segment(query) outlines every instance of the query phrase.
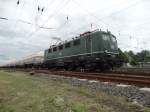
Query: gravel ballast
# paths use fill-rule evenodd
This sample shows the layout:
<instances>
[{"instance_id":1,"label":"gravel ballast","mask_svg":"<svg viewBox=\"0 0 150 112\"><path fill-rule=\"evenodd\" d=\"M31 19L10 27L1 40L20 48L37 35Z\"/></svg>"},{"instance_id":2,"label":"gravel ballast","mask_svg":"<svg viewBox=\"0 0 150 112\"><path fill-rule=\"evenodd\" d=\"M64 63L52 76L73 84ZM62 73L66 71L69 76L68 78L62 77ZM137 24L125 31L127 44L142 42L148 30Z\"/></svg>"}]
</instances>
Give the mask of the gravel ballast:
<instances>
[{"instance_id":1,"label":"gravel ballast","mask_svg":"<svg viewBox=\"0 0 150 112\"><path fill-rule=\"evenodd\" d=\"M109 95L119 96L127 98L127 100L132 102L135 103L149 107L150 107L150 91L147 91L147 89L142 89L139 87L128 85L117 84L108 82L102 82L93 80L81 79L71 77L57 76L55 75L41 74L41 73L37 75L39 76L44 76L46 78L54 80L64 81L74 86L81 86L89 88L92 91L101 91Z\"/></svg>"}]
</instances>

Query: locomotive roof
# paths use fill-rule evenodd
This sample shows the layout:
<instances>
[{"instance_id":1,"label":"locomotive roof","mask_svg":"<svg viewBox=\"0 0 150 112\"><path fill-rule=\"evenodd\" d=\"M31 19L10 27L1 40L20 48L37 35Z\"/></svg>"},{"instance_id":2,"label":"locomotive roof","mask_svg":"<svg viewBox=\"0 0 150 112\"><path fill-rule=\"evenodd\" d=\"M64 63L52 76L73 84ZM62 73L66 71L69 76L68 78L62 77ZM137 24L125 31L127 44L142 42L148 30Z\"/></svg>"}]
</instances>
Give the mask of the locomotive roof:
<instances>
[{"instance_id":1,"label":"locomotive roof","mask_svg":"<svg viewBox=\"0 0 150 112\"><path fill-rule=\"evenodd\" d=\"M105 32L107 31L103 31L100 29L101 30L97 29L93 31L88 31L78 35L79 36L74 37L73 39L68 41L66 40L63 42L55 45L51 45L50 48L56 47L62 45L66 43L69 43L70 42L78 39L92 34L95 33L100 32L106 34L111 34L115 39L116 37L109 31Z\"/></svg>"}]
</instances>

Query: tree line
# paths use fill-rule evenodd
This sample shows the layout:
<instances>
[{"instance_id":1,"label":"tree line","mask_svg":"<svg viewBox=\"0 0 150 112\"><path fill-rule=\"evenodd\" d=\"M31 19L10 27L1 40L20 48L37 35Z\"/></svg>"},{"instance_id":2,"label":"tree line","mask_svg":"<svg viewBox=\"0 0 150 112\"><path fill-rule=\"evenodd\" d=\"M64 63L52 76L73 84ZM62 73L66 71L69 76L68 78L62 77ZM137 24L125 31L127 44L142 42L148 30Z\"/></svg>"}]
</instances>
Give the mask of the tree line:
<instances>
[{"instance_id":1,"label":"tree line","mask_svg":"<svg viewBox=\"0 0 150 112\"><path fill-rule=\"evenodd\" d=\"M118 49L119 53L119 57L122 61L123 60L124 63L130 63L132 65L138 65L140 61L141 62L150 62L150 51L148 50L143 50L139 52L136 53L131 50L129 51L125 51L123 52L120 48Z\"/></svg>"}]
</instances>

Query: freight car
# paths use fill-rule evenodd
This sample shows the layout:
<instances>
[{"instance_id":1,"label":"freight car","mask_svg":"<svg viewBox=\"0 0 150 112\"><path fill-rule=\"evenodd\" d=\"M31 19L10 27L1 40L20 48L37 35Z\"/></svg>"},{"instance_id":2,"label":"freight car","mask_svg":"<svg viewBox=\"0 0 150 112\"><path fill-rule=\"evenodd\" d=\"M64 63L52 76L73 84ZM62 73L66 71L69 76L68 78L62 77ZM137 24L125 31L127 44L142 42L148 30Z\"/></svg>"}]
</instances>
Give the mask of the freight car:
<instances>
[{"instance_id":1,"label":"freight car","mask_svg":"<svg viewBox=\"0 0 150 112\"><path fill-rule=\"evenodd\" d=\"M107 32L99 30L94 30L96 31L90 31L83 33L69 41L66 41L57 45L53 45L49 47L51 48L45 50L44 55L44 66L46 66L48 68L61 68L73 70L79 69L83 69L96 70L96 69L101 70L106 70L113 69L113 67L120 65L120 64L117 58L118 56L118 49L116 37L108 31Z\"/></svg>"},{"instance_id":2,"label":"freight car","mask_svg":"<svg viewBox=\"0 0 150 112\"><path fill-rule=\"evenodd\" d=\"M43 66L42 67L43 63L43 57L44 53L42 50L41 52L35 53L31 55L29 55L19 60L16 60L12 62L10 62L7 64L1 67L2 68L21 68L25 69L32 68L42 68Z\"/></svg>"}]
</instances>

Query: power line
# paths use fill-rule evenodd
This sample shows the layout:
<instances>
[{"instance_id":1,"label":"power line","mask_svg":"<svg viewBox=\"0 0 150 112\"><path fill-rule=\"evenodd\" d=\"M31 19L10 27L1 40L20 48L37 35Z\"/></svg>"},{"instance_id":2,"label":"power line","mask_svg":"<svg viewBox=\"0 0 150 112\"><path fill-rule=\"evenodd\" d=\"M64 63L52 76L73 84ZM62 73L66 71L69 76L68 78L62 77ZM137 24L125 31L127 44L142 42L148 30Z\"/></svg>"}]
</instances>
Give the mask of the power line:
<instances>
[{"instance_id":1,"label":"power line","mask_svg":"<svg viewBox=\"0 0 150 112\"><path fill-rule=\"evenodd\" d=\"M135 2L128 6L119 10L112 13L108 15L101 18L102 19L104 19L116 14L123 12L121 11L126 11L128 9L133 7L134 6L138 5L141 1L142 0L138 0L140 1Z\"/></svg>"},{"instance_id":2,"label":"power line","mask_svg":"<svg viewBox=\"0 0 150 112\"><path fill-rule=\"evenodd\" d=\"M102 19L106 18L118 13L122 13L121 12L126 10L140 3L142 1L140 0L136 2L135 2L132 4L124 8L122 8L122 9L112 13L108 15L101 18Z\"/></svg>"},{"instance_id":3,"label":"power line","mask_svg":"<svg viewBox=\"0 0 150 112\"><path fill-rule=\"evenodd\" d=\"M1 20L8 20L8 19L4 17L0 17Z\"/></svg>"},{"instance_id":4,"label":"power line","mask_svg":"<svg viewBox=\"0 0 150 112\"><path fill-rule=\"evenodd\" d=\"M62 8L63 7L67 4L68 4L70 0L68 0L61 6L60 7L58 5L57 8L59 7L60 8L58 10L54 10L56 11L51 15L49 16L47 20L43 22L42 26L45 25L46 22L50 20L50 18L52 18L54 14L54 17L57 13L58 15L58 13ZM35 33L39 31L39 28L37 29L33 32L31 34L30 33L28 37L30 37L28 39L32 37L34 34ZM63 2L63 1L62 0L62 2ZM61 4L62 4L62 3L61 2Z\"/></svg>"},{"instance_id":5,"label":"power line","mask_svg":"<svg viewBox=\"0 0 150 112\"><path fill-rule=\"evenodd\" d=\"M113 12L111 15L116 13L119 13L124 10L129 8L134 5L138 4L138 2L141 2L139 1L137 2L136 2L127 7L120 10L116 12ZM104 20L100 19L96 16L88 11L89 10L84 9L84 11L85 11L90 15L91 15L99 21L103 21ZM77 5L80 5L80 9L81 8L83 7L79 4L77 2ZM107 23L103 22L104 23L106 24ZM76 3L75 0L74 2ZM107 16L106 15L106 17L107 17ZM103 18L104 18L104 17L103 16ZM108 25L109 24L107 24L107 25ZM99 26L99 25L98 24L98 26ZM109 15L109 16L110 16L110 15Z\"/></svg>"},{"instance_id":6,"label":"power line","mask_svg":"<svg viewBox=\"0 0 150 112\"><path fill-rule=\"evenodd\" d=\"M38 32L39 28L36 29L36 30L29 34L29 36L30 38L33 34L34 36L34 33ZM42 23L42 27L44 25L46 21L45 20L43 25ZM64 0L60 1L63 2L63 1ZM54 13L53 12L53 14L54 14ZM40 16L41 16L41 15L40 14Z\"/></svg>"},{"instance_id":7,"label":"power line","mask_svg":"<svg viewBox=\"0 0 150 112\"><path fill-rule=\"evenodd\" d=\"M52 1L47 4L47 6L45 8L47 8L47 11L48 9L51 5L56 2L55 0L51 0ZM48 7L48 8L47 7Z\"/></svg>"},{"instance_id":8,"label":"power line","mask_svg":"<svg viewBox=\"0 0 150 112\"><path fill-rule=\"evenodd\" d=\"M48 9L56 1L52 0L51 2L49 2L46 7L43 7L41 10L38 2L38 0L37 0L37 4L38 4L37 9L38 9L37 18L36 19L37 22L41 17L43 13L46 11L46 8L48 10ZM42 11L42 14L41 14L38 16L40 10ZM48 7L48 8L47 7ZM44 10L45 10L45 11Z\"/></svg>"},{"instance_id":9,"label":"power line","mask_svg":"<svg viewBox=\"0 0 150 112\"><path fill-rule=\"evenodd\" d=\"M78 6L78 7L84 11L89 15L92 17L93 17L98 21L100 21L106 25L108 26L110 26L106 23L101 19L96 16L92 13L88 11L88 10L84 8L75 0L72 1Z\"/></svg>"},{"instance_id":10,"label":"power line","mask_svg":"<svg viewBox=\"0 0 150 112\"><path fill-rule=\"evenodd\" d=\"M17 15L18 16L20 17L22 15L21 11L22 12L24 7L26 3L26 1L24 1L23 3L22 1L22 6ZM14 27L17 27L18 21L20 19L16 18L18 19L15 21ZM18 0L17 3L18 7L20 3L20 0ZM20 7L16 8L19 9L19 8Z\"/></svg>"},{"instance_id":11,"label":"power line","mask_svg":"<svg viewBox=\"0 0 150 112\"><path fill-rule=\"evenodd\" d=\"M0 17L1 20L10 21L14 21L19 22L24 24L35 25L33 23L23 20L19 19L17 20L9 19L5 17ZM41 29L57 29L55 28L49 27L39 26L39 25L37 26Z\"/></svg>"},{"instance_id":12,"label":"power line","mask_svg":"<svg viewBox=\"0 0 150 112\"><path fill-rule=\"evenodd\" d=\"M98 21L100 21L106 25L109 26L111 25L108 24L103 21L103 19L113 15L114 14L120 13L120 12L130 8L134 5L134 6L138 4L140 4L138 3L142 0L140 0L132 4L127 7L120 10L116 12L112 12L114 13L107 15L109 16L105 16L101 18L99 18L92 13L91 13L86 9L81 6L78 2L74 0L73 2L80 8L85 11L85 12L93 17ZM111 27L115 27L113 26L111 26Z\"/></svg>"},{"instance_id":13,"label":"power line","mask_svg":"<svg viewBox=\"0 0 150 112\"><path fill-rule=\"evenodd\" d=\"M149 20L142 23L134 26L135 27L136 26L136 28L140 28L138 27L137 26L139 26L144 25L150 22L150 18L147 19Z\"/></svg>"}]
</instances>

